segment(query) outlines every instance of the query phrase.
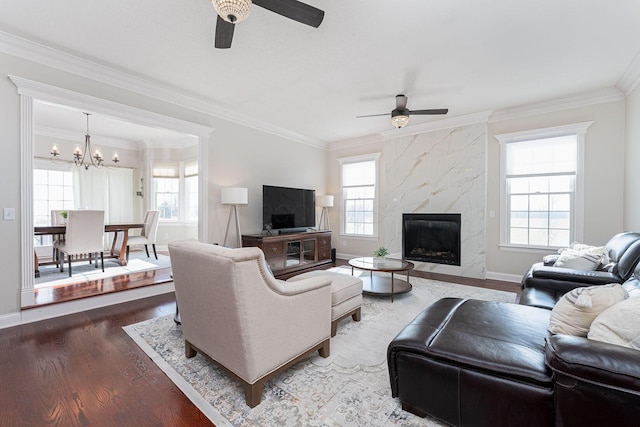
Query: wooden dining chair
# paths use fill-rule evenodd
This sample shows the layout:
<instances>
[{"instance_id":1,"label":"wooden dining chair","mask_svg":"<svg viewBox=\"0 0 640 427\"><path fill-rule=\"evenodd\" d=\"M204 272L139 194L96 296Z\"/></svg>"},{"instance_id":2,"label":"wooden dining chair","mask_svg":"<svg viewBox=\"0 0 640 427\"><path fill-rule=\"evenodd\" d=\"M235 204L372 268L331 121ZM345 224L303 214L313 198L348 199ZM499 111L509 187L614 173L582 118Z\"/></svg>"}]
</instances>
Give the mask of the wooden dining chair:
<instances>
[{"instance_id":1,"label":"wooden dining chair","mask_svg":"<svg viewBox=\"0 0 640 427\"><path fill-rule=\"evenodd\" d=\"M104 273L104 259L103 255L104 245L103 240L105 224L104 219L104 211L100 210L76 210L68 212L65 240L56 246L60 259L60 271L64 272L65 253L68 259L70 278L72 274L72 257L85 254L91 254L96 256L96 268L98 267L97 256L99 253L101 262L102 270Z\"/></svg>"},{"instance_id":2,"label":"wooden dining chair","mask_svg":"<svg viewBox=\"0 0 640 427\"><path fill-rule=\"evenodd\" d=\"M129 247L135 245L144 245L147 257L150 257L148 247L151 243L155 258L158 259L155 245L156 241L156 237L160 214L159 210L148 210L145 215L144 222L145 226L139 236L132 236L128 237L126 249L126 259L129 260Z\"/></svg>"}]
</instances>

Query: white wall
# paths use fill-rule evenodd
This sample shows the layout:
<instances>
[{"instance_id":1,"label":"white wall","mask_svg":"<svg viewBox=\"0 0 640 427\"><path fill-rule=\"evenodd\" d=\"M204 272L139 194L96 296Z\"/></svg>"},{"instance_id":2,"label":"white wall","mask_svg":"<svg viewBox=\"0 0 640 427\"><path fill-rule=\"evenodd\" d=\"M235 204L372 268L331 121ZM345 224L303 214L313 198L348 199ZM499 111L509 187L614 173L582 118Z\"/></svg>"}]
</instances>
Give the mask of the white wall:
<instances>
[{"instance_id":1,"label":"white wall","mask_svg":"<svg viewBox=\"0 0 640 427\"><path fill-rule=\"evenodd\" d=\"M0 237L3 243L0 247L0 326L4 319L13 318L20 310L21 273L20 244L20 218L21 212L20 181L21 177L20 156L20 100L16 87L6 76L13 75L167 116L217 129L210 136L208 172L210 188L208 209L211 213L209 228L209 242L221 241L226 223L227 213L219 203L219 185L242 185L250 188L250 204L242 213L242 223L247 231L259 231L261 221L261 203L256 194L263 183L304 187L316 189L322 194L325 190L326 176L326 155L325 151L210 116L206 114L181 107L42 65L0 53L0 73L4 78L0 79L0 138L3 154L0 158L3 182L0 192L0 207L16 208L16 220L11 221L5 220L0 221Z\"/></svg>"},{"instance_id":2,"label":"white wall","mask_svg":"<svg viewBox=\"0 0 640 427\"><path fill-rule=\"evenodd\" d=\"M630 231L640 231L640 84L626 97L626 134L625 157L626 162L625 189L624 229Z\"/></svg>"},{"instance_id":3,"label":"white wall","mask_svg":"<svg viewBox=\"0 0 640 427\"><path fill-rule=\"evenodd\" d=\"M318 195L326 193L327 170L326 166L327 158L326 150L314 148L259 131L245 128L234 123L226 122L218 125L212 137L210 157L210 177L209 224L211 242L223 243L225 231L229 215L229 206L220 205L220 188L225 187L248 187L248 205L238 207L242 234L259 233L262 229L262 185L271 185L310 189L314 189ZM236 241L234 225L229 232L228 244Z\"/></svg>"}]
</instances>

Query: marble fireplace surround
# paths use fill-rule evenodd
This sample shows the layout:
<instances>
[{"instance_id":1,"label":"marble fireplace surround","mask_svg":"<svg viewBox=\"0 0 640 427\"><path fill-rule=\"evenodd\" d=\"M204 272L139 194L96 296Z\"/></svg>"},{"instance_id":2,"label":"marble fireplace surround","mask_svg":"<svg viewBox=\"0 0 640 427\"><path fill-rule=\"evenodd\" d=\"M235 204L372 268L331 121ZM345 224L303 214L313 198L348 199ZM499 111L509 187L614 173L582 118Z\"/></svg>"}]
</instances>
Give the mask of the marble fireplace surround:
<instances>
[{"instance_id":1,"label":"marble fireplace surround","mask_svg":"<svg viewBox=\"0 0 640 427\"><path fill-rule=\"evenodd\" d=\"M416 262L416 270L427 271L484 279L486 275L486 256L485 251L486 229L485 217L486 195L486 155L487 133L486 123L464 126L390 139L384 144L385 170L384 181L381 186L381 215L385 241L392 253L402 253L402 213L461 213L461 266Z\"/></svg>"}]
</instances>

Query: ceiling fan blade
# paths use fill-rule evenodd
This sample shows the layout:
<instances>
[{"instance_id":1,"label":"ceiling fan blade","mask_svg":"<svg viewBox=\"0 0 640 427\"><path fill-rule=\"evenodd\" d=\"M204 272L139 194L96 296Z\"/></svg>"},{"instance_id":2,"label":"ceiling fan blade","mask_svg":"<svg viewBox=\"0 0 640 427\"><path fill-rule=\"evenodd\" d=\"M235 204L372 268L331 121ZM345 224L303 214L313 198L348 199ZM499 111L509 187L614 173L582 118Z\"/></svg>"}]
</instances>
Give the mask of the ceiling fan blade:
<instances>
[{"instance_id":1,"label":"ceiling fan blade","mask_svg":"<svg viewBox=\"0 0 640 427\"><path fill-rule=\"evenodd\" d=\"M404 95L396 95L396 109L401 110L406 110L407 101L407 97Z\"/></svg>"},{"instance_id":2,"label":"ceiling fan blade","mask_svg":"<svg viewBox=\"0 0 640 427\"><path fill-rule=\"evenodd\" d=\"M322 22L324 15L324 11L295 0L253 0L253 4L261 7L301 23L317 28Z\"/></svg>"},{"instance_id":3,"label":"ceiling fan blade","mask_svg":"<svg viewBox=\"0 0 640 427\"><path fill-rule=\"evenodd\" d=\"M215 48L219 48L223 49L230 48L232 42L235 25L226 21L218 15L217 19L215 35Z\"/></svg>"},{"instance_id":4,"label":"ceiling fan blade","mask_svg":"<svg viewBox=\"0 0 640 427\"><path fill-rule=\"evenodd\" d=\"M448 113L448 109L427 109L423 110L411 110L409 111L410 115L441 115L446 114Z\"/></svg>"},{"instance_id":5,"label":"ceiling fan blade","mask_svg":"<svg viewBox=\"0 0 640 427\"><path fill-rule=\"evenodd\" d=\"M390 113L380 113L382 114L365 115L356 116L356 118L364 118L371 117L386 116L390 116Z\"/></svg>"}]
</instances>

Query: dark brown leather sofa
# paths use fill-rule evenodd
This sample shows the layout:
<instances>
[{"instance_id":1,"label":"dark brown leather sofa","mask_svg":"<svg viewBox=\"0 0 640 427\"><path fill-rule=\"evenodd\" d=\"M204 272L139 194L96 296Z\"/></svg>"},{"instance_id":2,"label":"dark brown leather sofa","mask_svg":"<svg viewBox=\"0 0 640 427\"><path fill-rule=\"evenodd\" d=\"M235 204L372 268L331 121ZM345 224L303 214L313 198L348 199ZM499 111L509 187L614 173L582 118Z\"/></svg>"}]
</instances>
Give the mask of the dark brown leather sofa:
<instances>
[{"instance_id":1,"label":"dark brown leather sofa","mask_svg":"<svg viewBox=\"0 0 640 427\"><path fill-rule=\"evenodd\" d=\"M403 409L421 416L428 414L455 426L636 426L640 421L640 351L629 348L573 336L559 335L551 336L547 331L551 311L541 307L445 297L427 308L398 334L388 347L388 364L392 395L401 401ZM633 276L622 285L632 297L640 297L640 267L636 267Z\"/></svg>"},{"instance_id":2,"label":"dark brown leather sofa","mask_svg":"<svg viewBox=\"0 0 640 427\"><path fill-rule=\"evenodd\" d=\"M536 298L542 297L545 301L550 298L554 301L566 293L577 287L608 284L613 283L623 283L629 279L640 260L640 233L632 232L624 232L616 235L609 240L605 246L606 251L609 257L610 264L606 270L587 271L556 267L552 266L555 256L547 256L543 262L534 264L523 277L521 284L522 288L521 299L527 301L527 305L537 305ZM544 308L549 308L546 304Z\"/></svg>"}]
</instances>

